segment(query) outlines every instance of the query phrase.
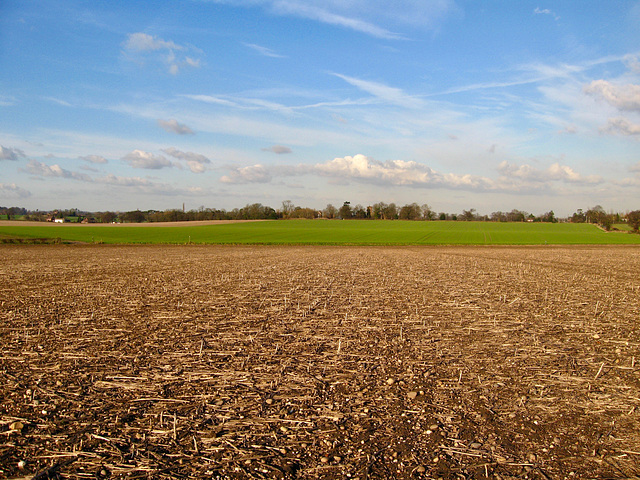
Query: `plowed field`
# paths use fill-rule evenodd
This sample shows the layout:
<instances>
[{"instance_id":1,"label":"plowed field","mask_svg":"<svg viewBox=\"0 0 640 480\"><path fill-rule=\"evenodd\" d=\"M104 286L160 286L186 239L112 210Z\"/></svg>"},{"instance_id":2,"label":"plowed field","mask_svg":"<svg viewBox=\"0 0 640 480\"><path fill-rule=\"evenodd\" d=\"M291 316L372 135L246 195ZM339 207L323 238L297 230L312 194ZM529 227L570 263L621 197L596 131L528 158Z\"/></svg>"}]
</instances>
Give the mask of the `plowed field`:
<instances>
[{"instance_id":1,"label":"plowed field","mask_svg":"<svg viewBox=\"0 0 640 480\"><path fill-rule=\"evenodd\" d=\"M631 247L293 247L53 245L0 247L0 478L295 478L590 479L640 476L640 248Z\"/></svg>"}]
</instances>

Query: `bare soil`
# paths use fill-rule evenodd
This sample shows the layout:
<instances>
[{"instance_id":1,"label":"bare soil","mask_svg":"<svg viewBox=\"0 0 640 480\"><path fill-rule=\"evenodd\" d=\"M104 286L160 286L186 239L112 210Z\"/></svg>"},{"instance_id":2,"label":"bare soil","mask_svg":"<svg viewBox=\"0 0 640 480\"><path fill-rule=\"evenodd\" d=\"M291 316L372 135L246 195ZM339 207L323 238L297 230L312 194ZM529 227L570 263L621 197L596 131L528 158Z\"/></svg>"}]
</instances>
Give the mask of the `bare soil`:
<instances>
[{"instance_id":1,"label":"bare soil","mask_svg":"<svg viewBox=\"0 0 640 480\"><path fill-rule=\"evenodd\" d=\"M640 455L640 249L635 247L311 247L11 245L0 247L0 478L190 478L278 478L607 479L638 478Z\"/></svg>"}]
</instances>

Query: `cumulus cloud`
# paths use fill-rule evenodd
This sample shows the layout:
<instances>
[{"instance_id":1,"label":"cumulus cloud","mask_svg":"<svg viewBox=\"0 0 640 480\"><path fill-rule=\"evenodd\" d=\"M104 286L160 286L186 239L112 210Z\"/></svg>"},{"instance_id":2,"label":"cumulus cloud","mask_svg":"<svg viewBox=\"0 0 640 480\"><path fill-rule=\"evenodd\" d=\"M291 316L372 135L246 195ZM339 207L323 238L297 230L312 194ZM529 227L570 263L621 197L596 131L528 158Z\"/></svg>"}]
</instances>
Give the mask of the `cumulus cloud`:
<instances>
[{"instance_id":1,"label":"cumulus cloud","mask_svg":"<svg viewBox=\"0 0 640 480\"><path fill-rule=\"evenodd\" d=\"M175 75L184 67L189 67L196 68L200 66L200 60L186 55L186 52L194 48L177 44L173 41L167 40L141 32L128 34L127 38L122 44L124 52L128 59L141 63L148 59L153 60L160 60L166 64L169 73ZM180 51L180 55L175 54Z\"/></svg>"},{"instance_id":2,"label":"cumulus cloud","mask_svg":"<svg viewBox=\"0 0 640 480\"><path fill-rule=\"evenodd\" d=\"M632 123L624 118L621 117L617 118L612 118L608 120L607 126L600 129L601 133L612 134L618 134L626 136L635 136L640 135L640 125Z\"/></svg>"},{"instance_id":3,"label":"cumulus cloud","mask_svg":"<svg viewBox=\"0 0 640 480\"><path fill-rule=\"evenodd\" d=\"M352 156L338 157L326 162L311 165L269 166L257 165L240 168L233 168L229 174L221 178L222 182L231 184L268 183L276 176L316 175L330 178L332 182L340 181L346 184L351 181L386 186L405 186L415 188L435 188L481 192L504 192L517 193L549 190L555 182L588 186L603 183L603 178L593 175L585 176L578 173L568 166L555 163L544 170L525 165L513 165L502 161L497 170L498 175L494 178L476 175L439 172L424 164L413 161L398 160L380 161L359 154Z\"/></svg>"},{"instance_id":4,"label":"cumulus cloud","mask_svg":"<svg viewBox=\"0 0 640 480\"><path fill-rule=\"evenodd\" d=\"M394 160L382 162L371 159L364 155L359 154L354 156L339 157L327 162L315 165L312 170L321 175L339 178L356 180L380 184L420 187L444 187L456 189L489 190L493 189L493 182L487 178L467 174L463 175L449 173L445 174L436 171L425 165L414 161Z\"/></svg>"},{"instance_id":5,"label":"cumulus cloud","mask_svg":"<svg viewBox=\"0 0 640 480\"><path fill-rule=\"evenodd\" d=\"M350 180L383 185L408 186L413 187L467 189L484 191L494 189L496 185L488 178L470 175L446 174L440 173L425 165L412 161L394 160L382 162L371 159L364 155L360 154L353 156L339 157L327 162L313 165L281 166L266 167L262 165L257 165L241 168L234 168L229 175L221 177L221 181L227 183L269 183L274 175L286 176L314 174L342 181Z\"/></svg>"},{"instance_id":6,"label":"cumulus cloud","mask_svg":"<svg viewBox=\"0 0 640 480\"><path fill-rule=\"evenodd\" d=\"M25 198L31 196L31 192L20 187L19 187L14 183L8 184L0 183L0 196L7 198Z\"/></svg>"},{"instance_id":7,"label":"cumulus cloud","mask_svg":"<svg viewBox=\"0 0 640 480\"><path fill-rule=\"evenodd\" d=\"M157 121L158 125L166 131L170 133L175 133L181 135L194 134L192 129L186 125L182 124L178 122L174 119L166 120L158 119Z\"/></svg>"},{"instance_id":8,"label":"cumulus cloud","mask_svg":"<svg viewBox=\"0 0 640 480\"><path fill-rule=\"evenodd\" d=\"M290 147L279 145L275 145L267 148L263 148L260 150L267 152L271 152L277 154L287 154L292 153L292 151Z\"/></svg>"},{"instance_id":9,"label":"cumulus cloud","mask_svg":"<svg viewBox=\"0 0 640 480\"><path fill-rule=\"evenodd\" d=\"M12 148L4 147L0 145L0 160L9 160L16 161L20 158L23 158L27 155L21 150L16 148Z\"/></svg>"},{"instance_id":10,"label":"cumulus cloud","mask_svg":"<svg viewBox=\"0 0 640 480\"><path fill-rule=\"evenodd\" d=\"M640 112L640 85L626 84L628 85L616 85L604 80L597 80L584 87L584 92L597 98L601 99L620 110Z\"/></svg>"},{"instance_id":11,"label":"cumulus cloud","mask_svg":"<svg viewBox=\"0 0 640 480\"><path fill-rule=\"evenodd\" d=\"M91 177L85 174L64 169L57 164L50 165L31 159L28 163L26 169L27 172L33 175L45 177L51 177L64 178L85 181L91 181Z\"/></svg>"},{"instance_id":12,"label":"cumulus cloud","mask_svg":"<svg viewBox=\"0 0 640 480\"><path fill-rule=\"evenodd\" d=\"M221 182L231 184L262 183L268 183L271 181L272 177L269 171L262 165L259 164L251 166L243 167L239 168L235 167L230 171L229 175L222 176L220 179Z\"/></svg>"},{"instance_id":13,"label":"cumulus cloud","mask_svg":"<svg viewBox=\"0 0 640 480\"><path fill-rule=\"evenodd\" d=\"M203 173L206 169L206 165L211 163L210 159L209 159L203 155L191 152L183 152L174 148L175 147L170 147L162 151L177 159L184 161L187 165L190 170L194 173Z\"/></svg>"},{"instance_id":14,"label":"cumulus cloud","mask_svg":"<svg viewBox=\"0 0 640 480\"><path fill-rule=\"evenodd\" d=\"M173 164L162 155L154 155L151 153L135 149L121 159L134 168L147 169L161 169L167 167L171 167Z\"/></svg>"},{"instance_id":15,"label":"cumulus cloud","mask_svg":"<svg viewBox=\"0 0 640 480\"><path fill-rule=\"evenodd\" d=\"M531 166L527 164L519 165L510 164L506 161L503 161L498 168L499 173L511 180L515 179L521 181L537 183L546 183L552 181L561 181L569 183L584 184L595 184L602 183L603 179L599 176L592 175L586 176L581 175L568 166L562 165L556 162L546 169L542 170Z\"/></svg>"},{"instance_id":16,"label":"cumulus cloud","mask_svg":"<svg viewBox=\"0 0 640 480\"><path fill-rule=\"evenodd\" d=\"M87 156L83 156L79 157L80 159L90 163L97 164L104 164L108 163L108 161L105 157L98 155L85 155Z\"/></svg>"}]
</instances>

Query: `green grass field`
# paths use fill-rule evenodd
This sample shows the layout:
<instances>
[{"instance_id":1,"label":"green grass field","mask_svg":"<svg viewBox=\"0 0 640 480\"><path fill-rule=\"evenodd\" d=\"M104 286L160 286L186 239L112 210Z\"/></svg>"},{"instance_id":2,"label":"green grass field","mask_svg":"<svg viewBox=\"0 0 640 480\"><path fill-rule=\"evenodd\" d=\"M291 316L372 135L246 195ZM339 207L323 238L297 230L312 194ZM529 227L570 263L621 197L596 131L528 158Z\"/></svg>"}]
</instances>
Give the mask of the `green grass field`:
<instances>
[{"instance_id":1,"label":"green grass field","mask_svg":"<svg viewBox=\"0 0 640 480\"><path fill-rule=\"evenodd\" d=\"M575 244L640 244L640 236L620 232L606 233L592 224L577 224L511 223L438 221L430 222L390 221L289 220L209 225L179 226L122 226L46 225L4 226L0 221L0 242L12 239L60 239L63 243L74 242L116 244L239 244L378 245L516 245Z\"/></svg>"}]
</instances>

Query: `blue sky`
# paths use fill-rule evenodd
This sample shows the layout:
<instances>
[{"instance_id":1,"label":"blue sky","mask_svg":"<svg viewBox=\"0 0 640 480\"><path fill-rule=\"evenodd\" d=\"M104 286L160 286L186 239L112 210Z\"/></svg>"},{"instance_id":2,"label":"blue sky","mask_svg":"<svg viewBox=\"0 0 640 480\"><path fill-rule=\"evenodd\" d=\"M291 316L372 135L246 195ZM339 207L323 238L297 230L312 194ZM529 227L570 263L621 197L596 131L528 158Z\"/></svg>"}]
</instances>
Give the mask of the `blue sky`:
<instances>
[{"instance_id":1,"label":"blue sky","mask_svg":"<svg viewBox=\"0 0 640 480\"><path fill-rule=\"evenodd\" d=\"M6 0L0 3L0 205L44 209L126 210L211 207L228 209L258 202L278 208L284 199L308 207L384 202L429 204L434 210L455 213L472 207L483 214L516 208L537 214L553 209L559 216L600 204L607 210L624 211L640 209L640 1L530 1L376 0L203 0L162 2Z\"/></svg>"}]
</instances>

